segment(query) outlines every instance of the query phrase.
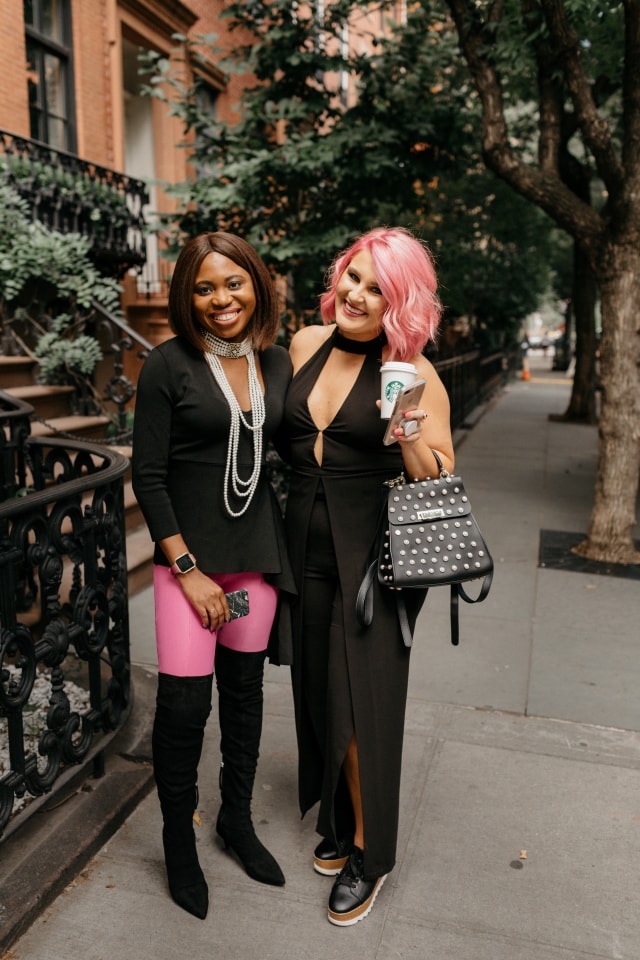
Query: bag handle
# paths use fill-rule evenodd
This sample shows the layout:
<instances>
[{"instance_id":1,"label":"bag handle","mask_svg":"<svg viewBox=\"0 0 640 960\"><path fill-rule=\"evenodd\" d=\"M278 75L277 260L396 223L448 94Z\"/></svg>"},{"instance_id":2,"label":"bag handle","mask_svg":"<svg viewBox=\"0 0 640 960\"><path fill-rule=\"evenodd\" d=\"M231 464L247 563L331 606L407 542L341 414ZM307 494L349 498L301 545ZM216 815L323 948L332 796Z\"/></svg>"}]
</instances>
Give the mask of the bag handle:
<instances>
[{"instance_id":1,"label":"bag handle","mask_svg":"<svg viewBox=\"0 0 640 960\"><path fill-rule=\"evenodd\" d=\"M377 559L372 561L367 570L359 588L356 600L356 614L358 622L363 626L367 627L371 624L373 617L373 584L377 569L378 563Z\"/></svg>"}]
</instances>

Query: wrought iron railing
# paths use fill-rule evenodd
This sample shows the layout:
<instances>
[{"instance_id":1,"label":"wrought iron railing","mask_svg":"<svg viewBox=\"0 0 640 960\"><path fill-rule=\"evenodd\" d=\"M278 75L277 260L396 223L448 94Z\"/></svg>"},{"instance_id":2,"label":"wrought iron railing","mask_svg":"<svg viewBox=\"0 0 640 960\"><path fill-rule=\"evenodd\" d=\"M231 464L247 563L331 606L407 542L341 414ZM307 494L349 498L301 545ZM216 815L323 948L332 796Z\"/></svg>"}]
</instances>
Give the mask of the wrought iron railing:
<instances>
[{"instance_id":1,"label":"wrought iron railing","mask_svg":"<svg viewBox=\"0 0 640 960\"><path fill-rule=\"evenodd\" d=\"M90 335L98 341L103 357L91 378L67 373L56 383L70 383L76 388L69 401L71 413L84 416L104 415L110 418L111 424L104 439L112 444L130 444L132 431L129 403L135 394L138 369L154 346L120 318L111 313L94 300L91 310L83 320L76 325L76 335ZM0 354L34 356L41 330L27 318L13 319L10 324L0 325ZM42 322L46 328L46 319Z\"/></svg>"},{"instance_id":2,"label":"wrought iron railing","mask_svg":"<svg viewBox=\"0 0 640 960\"><path fill-rule=\"evenodd\" d=\"M454 429L462 427L472 410L487 399L490 395L506 383L508 372L505 354L501 351L483 356L478 349L443 360L435 360L434 365L448 393L451 407L451 424Z\"/></svg>"},{"instance_id":3,"label":"wrought iron railing","mask_svg":"<svg viewBox=\"0 0 640 960\"><path fill-rule=\"evenodd\" d=\"M31 407L0 391L0 689L0 835L11 833L55 791L91 762L99 773L105 748L126 719L131 703L126 548L123 484L129 461L120 454L92 443L29 436Z\"/></svg>"},{"instance_id":4,"label":"wrought iron railing","mask_svg":"<svg viewBox=\"0 0 640 960\"><path fill-rule=\"evenodd\" d=\"M96 392L101 410L110 414L115 410L112 417L113 429L108 438L110 443L130 444L132 429L128 405L136 391L138 369L154 346L124 322L94 301L92 305L93 311L87 323L87 332L97 339L102 349L104 360L97 370L94 378ZM127 372L125 362L128 355L132 365L138 365L136 369L131 369Z\"/></svg>"},{"instance_id":5,"label":"wrought iron railing","mask_svg":"<svg viewBox=\"0 0 640 960\"><path fill-rule=\"evenodd\" d=\"M108 168L103 167L35 140L0 130L0 176L28 201L34 218L61 232L77 232L91 241L91 256L105 274L121 278L131 268L141 268L146 260L144 206L150 201L145 183Z\"/></svg>"}]
</instances>

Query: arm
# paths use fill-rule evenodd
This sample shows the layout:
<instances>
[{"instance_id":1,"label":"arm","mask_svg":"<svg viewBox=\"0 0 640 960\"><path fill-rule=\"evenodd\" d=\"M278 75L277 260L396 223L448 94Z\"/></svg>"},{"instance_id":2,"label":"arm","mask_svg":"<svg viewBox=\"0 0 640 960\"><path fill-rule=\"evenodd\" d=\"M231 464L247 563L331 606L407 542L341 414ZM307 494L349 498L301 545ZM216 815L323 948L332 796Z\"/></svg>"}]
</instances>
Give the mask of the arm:
<instances>
[{"instance_id":1,"label":"arm","mask_svg":"<svg viewBox=\"0 0 640 960\"><path fill-rule=\"evenodd\" d=\"M190 552L180 532L168 489L167 480L171 447L171 424L173 409L176 401L172 388L172 377L165 358L161 353L152 352L145 362L139 377L134 424L132 467L133 489L144 515L152 538L160 546L170 565L182 554ZM203 623L213 630L222 624L229 615L228 605L221 588L200 571L196 569L177 578L187 598L197 611Z\"/></svg>"},{"instance_id":2,"label":"arm","mask_svg":"<svg viewBox=\"0 0 640 960\"><path fill-rule=\"evenodd\" d=\"M422 411L426 412L426 419L418 420L420 429L409 437L405 437L400 429L395 432L401 447L407 477L413 479L422 479L428 476L435 477L439 472L432 450L439 454L444 466L450 473L454 469L454 455L450 424L450 407L448 395L433 365L422 356L413 360L418 370L418 377L427 380L420 402L420 408L405 411L408 418Z\"/></svg>"},{"instance_id":3,"label":"arm","mask_svg":"<svg viewBox=\"0 0 640 960\"><path fill-rule=\"evenodd\" d=\"M176 577L186 597L195 609L200 617L203 627L208 626L211 631L217 630L229 617L229 608L223 589L196 567L189 572ZM190 551L181 535L177 535L160 540L158 543L171 565L181 555Z\"/></svg>"}]
</instances>

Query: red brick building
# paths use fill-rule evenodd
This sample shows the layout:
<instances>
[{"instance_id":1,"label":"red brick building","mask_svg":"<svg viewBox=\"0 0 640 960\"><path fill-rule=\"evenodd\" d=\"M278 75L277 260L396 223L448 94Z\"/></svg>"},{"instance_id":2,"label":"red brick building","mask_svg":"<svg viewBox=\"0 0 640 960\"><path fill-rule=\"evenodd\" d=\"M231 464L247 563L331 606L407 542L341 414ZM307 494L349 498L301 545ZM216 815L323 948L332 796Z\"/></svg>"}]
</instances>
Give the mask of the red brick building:
<instances>
[{"instance_id":1,"label":"red brick building","mask_svg":"<svg viewBox=\"0 0 640 960\"><path fill-rule=\"evenodd\" d=\"M179 122L170 116L164 104L141 94L138 61L139 50L151 50L170 56L177 45L172 36L218 32L220 46L224 46L226 34L217 17L225 0L7 0L2 0L0 7L0 46L4 63L0 76L0 125L3 153L14 151L17 137L48 145L52 164L68 162L69 155L129 178L177 182L187 176L187 153L177 146L184 136ZM146 261L141 270L125 272L123 301L130 323L153 342L163 333L154 329L154 320L164 325L167 264L158 257L158 241L153 237L142 240ZM197 67L213 110L220 119L230 119L244 83L241 77L226 78L216 66L213 53L209 61ZM169 200L152 184L144 212L147 218L155 211L169 209Z\"/></svg>"},{"instance_id":2,"label":"red brick building","mask_svg":"<svg viewBox=\"0 0 640 960\"><path fill-rule=\"evenodd\" d=\"M148 222L156 211L169 211L172 203L153 182L181 182L188 176L188 153L178 145L184 140L181 124L159 100L142 95L138 64L139 51L150 50L171 57L176 48L175 33L192 37L215 32L219 48L243 41L236 31L230 36L219 16L226 0L2 0L0 7L0 47L3 63L0 79L0 165L20 153L28 164L44 163L50 171L69 169L76 178L79 160L84 188L95 180L112 201L125 199L129 210L137 206L140 217L137 231L124 227L120 234L120 244L136 243L128 261L126 251L116 251L113 228L103 233L101 240L107 265L110 256L123 282L123 304L130 324L152 344L166 335L166 295L169 264L159 257L157 236L142 236L142 219ZM217 119L234 121L233 108L251 77L227 76L215 65L221 55L205 50L205 62L196 69L204 84L203 94ZM376 34L383 33L388 12L383 15L375 6L364 3L354 13L341 41L362 52ZM347 104L354 94L348 76L335 76L336 94ZM398 21L406 17L406 3L400 0L390 15ZM182 65L187 83L193 76L193 68ZM95 211L87 212L83 223L98 218ZM326 2L317 0L316 14L321 15ZM68 219L62 229L78 229ZM144 183L148 194L143 205Z\"/></svg>"}]
</instances>

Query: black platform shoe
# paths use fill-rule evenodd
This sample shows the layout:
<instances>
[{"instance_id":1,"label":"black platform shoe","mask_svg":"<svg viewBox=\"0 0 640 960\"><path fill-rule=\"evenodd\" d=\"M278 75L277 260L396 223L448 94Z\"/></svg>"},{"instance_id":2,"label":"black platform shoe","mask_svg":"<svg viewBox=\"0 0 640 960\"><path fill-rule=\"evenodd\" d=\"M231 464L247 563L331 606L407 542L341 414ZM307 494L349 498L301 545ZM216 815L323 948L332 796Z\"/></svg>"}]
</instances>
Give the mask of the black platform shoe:
<instances>
[{"instance_id":1,"label":"black platform shoe","mask_svg":"<svg viewBox=\"0 0 640 960\"><path fill-rule=\"evenodd\" d=\"M336 879L331 892L328 908L328 918L331 923L340 926L353 925L368 915L371 910L376 897L387 875L371 880L364 880L363 851L354 846L346 864Z\"/></svg>"},{"instance_id":2,"label":"black platform shoe","mask_svg":"<svg viewBox=\"0 0 640 960\"><path fill-rule=\"evenodd\" d=\"M347 862L352 845L352 838L335 841L325 837L317 846L314 851L313 868L318 873L327 876L334 876L340 873L340 872Z\"/></svg>"}]
</instances>

